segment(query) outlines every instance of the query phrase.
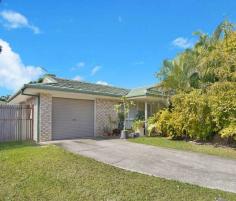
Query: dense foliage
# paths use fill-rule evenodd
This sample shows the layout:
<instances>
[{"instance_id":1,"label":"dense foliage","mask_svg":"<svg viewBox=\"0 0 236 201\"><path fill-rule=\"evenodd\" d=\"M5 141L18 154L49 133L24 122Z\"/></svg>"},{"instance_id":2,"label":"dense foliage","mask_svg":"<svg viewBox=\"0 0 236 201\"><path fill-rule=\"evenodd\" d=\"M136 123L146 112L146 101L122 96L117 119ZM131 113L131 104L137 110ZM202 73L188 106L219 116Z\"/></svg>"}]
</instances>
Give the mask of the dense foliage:
<instances>
[{"instance_id":1,"label":"dense foliage","mask_svg":"<svg viewBox=\"0 0 236 201\"><path fill-rule=\"evenodd\" d=\"M155 131L159 132L163 135L167 135L173 138L187 138L205 140L212 139L215 134L219 135L223 138L227 138L230 140L236 139L236 32L233 25L227 21L220 24L211 36L198 32L199 40L192 49L187 49L172 60L164 60L162 70L156 75L161 80L160 87L168 92L174 93L170 100L171 104L171 108L160 111L157 115L155 119L149 126L150 134Z\"/></svg>"}]
</instances>

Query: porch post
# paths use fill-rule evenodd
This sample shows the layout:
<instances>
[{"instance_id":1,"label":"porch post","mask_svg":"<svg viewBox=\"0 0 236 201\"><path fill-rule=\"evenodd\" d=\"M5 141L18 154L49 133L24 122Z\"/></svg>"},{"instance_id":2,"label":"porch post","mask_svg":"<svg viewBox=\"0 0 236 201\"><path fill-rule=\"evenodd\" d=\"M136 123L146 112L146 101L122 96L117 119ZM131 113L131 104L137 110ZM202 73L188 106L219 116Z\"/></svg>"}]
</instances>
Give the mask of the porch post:
<instances>
[{"instance_id":1,"label":"porch post","mask_svg":"<svg viewBox=\"0 0 236 201\"><path fill-rule=\"evenodd\" d=\"M148 112L148 105L146 100L145 103L145 136L147 132L147 126Z\"/></svg>"}]
</instances>

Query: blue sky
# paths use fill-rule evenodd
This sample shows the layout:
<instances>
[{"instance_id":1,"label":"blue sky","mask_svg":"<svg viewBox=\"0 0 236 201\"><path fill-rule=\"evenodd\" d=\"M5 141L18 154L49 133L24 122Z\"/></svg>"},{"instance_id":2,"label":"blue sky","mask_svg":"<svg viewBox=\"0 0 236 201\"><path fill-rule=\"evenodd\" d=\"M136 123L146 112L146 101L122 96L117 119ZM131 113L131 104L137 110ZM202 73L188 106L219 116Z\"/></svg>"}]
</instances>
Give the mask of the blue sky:
<instances>
[{"instance_id":1,"label":"blue sky","mask_svg":"<svg viewBox=\"0 0 236 201\"><path fill-rule=\"evenodd\" d=\"M0 43L8 52L0 55L0 95L12 93L25 82L34 79L42 73L39 67L44 68L49 72L65 78L76 79L130 88L155 84L157 80L154 75L160 68L163 59L172 58L179 52L193 44L195 40L192 32L199 30L209 33L222 21L226 18L234 22L236 21L236 0L224 0L184 0L180 1L168 0L163 1L151 0L111 0L107 1L77 0L64 1L52 0L48 1L2 0L0 7Z\"/></svg>"}]
</instances>

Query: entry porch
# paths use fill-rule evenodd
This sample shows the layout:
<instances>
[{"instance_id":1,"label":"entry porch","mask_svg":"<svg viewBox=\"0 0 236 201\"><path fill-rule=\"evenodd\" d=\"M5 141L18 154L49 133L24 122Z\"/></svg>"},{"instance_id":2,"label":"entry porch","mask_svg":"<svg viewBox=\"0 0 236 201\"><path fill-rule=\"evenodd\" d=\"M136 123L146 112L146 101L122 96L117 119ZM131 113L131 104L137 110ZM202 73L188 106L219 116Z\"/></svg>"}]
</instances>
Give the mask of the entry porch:
<instances>
[{"instance_id":1,"label":"entry porch","mask_svg":"<svg viewBox=\"0 0 236 201\"><path fill-rule=\"evenodd\" d=\"M167 96L166 96L155 87L152 87L148 88L139 88L131 91L128 95L128 99L133 101L135 105L132 107L130 109L128 116L125 120L126 128L131 130L133 122L138 119L143 120L145 125L145 131L147 128L147 122L148 118L163 108L167 107L168 105L168 100Z\"/></svg>"}]
</instances>

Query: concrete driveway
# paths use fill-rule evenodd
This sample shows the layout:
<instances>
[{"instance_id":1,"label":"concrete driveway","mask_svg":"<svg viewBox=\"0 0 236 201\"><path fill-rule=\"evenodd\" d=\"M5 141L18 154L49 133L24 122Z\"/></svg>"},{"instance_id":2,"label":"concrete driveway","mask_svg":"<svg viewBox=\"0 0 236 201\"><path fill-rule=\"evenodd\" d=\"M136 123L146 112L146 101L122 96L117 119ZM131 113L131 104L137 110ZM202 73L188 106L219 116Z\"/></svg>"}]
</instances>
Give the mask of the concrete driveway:
<instances>
[{"instance_id":1,"label":"concrete driveway","mask_svg":"<svg viewBox=\"0 0 236 201\"><path fill-rule=\"evenodd\" d=\"M210 188L219 189L236 193L236 160L230 160L212 156L175 150L171 149L161 148L129 142L125 140L115 139L80 139L78 140L73 140L57 141L53 143L63 147L67 150L72 152L78 154L121 168L141 173L169 179L172 179L202 186Z\"/></svg>"}]
</instances>

